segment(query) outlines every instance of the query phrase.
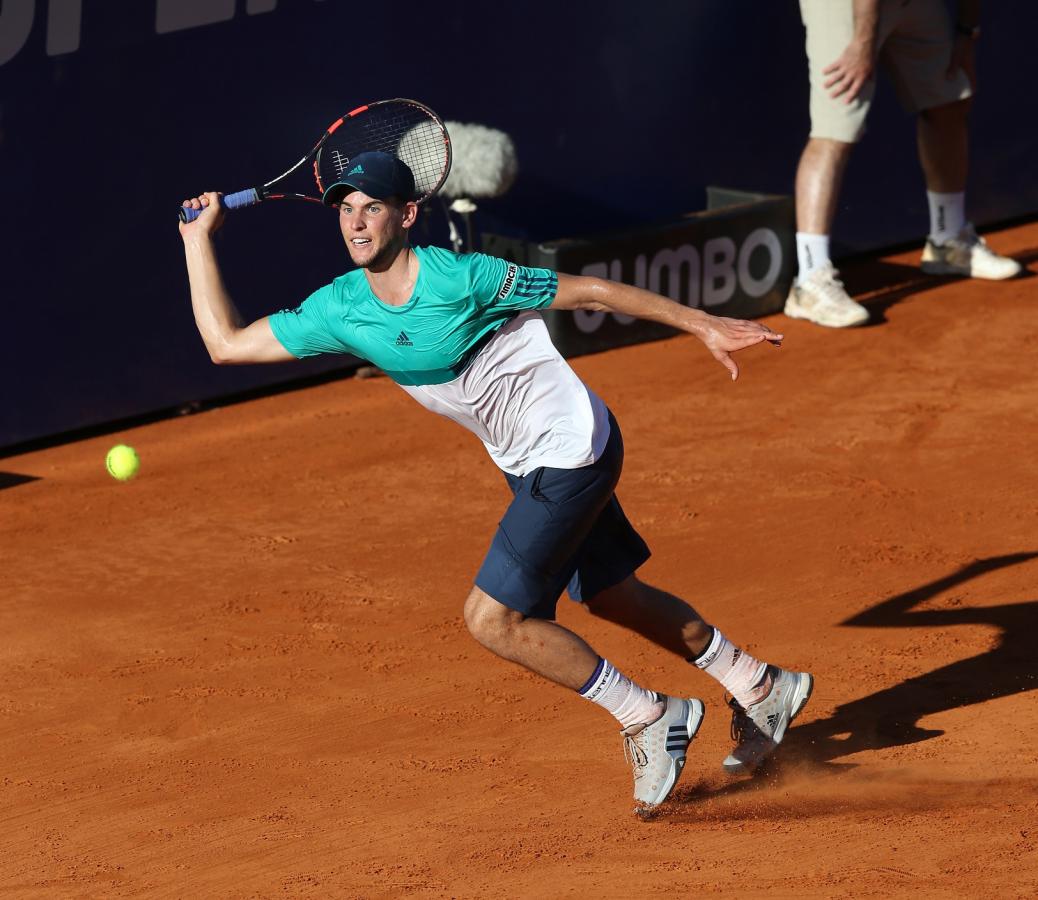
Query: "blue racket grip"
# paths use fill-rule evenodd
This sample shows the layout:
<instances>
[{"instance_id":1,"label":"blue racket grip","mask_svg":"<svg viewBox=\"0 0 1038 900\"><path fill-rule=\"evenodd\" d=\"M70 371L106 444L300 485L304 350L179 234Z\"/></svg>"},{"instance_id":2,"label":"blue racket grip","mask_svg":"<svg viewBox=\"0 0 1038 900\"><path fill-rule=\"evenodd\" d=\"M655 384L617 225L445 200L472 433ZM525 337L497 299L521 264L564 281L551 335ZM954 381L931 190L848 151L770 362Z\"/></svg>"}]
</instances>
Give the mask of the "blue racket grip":
<instances>
[{"instance_id":1,"label":"blue racket grip","mask_svg":"<svg viewBox=\"0 0 1038 900\"><path fill-rule=\"evenodd\" d=\"M262 198L256 188L249 189L226 195L221 198L221 204L224 209L231 210L253 205L260 203ZM198 218L202 210L181 206L179 214L180 220L185 223L193 221Z\"/></svg>"}]
</instances>

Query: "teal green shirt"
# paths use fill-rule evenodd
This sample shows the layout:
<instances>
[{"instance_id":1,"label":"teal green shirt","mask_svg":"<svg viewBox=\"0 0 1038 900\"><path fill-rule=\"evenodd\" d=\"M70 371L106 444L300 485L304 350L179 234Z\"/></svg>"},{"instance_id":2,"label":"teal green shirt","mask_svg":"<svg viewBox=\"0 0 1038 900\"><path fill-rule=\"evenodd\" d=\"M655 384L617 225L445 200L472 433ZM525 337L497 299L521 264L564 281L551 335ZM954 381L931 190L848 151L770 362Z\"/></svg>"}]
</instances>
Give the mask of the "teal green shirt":
<instances>
[{"instance_id":1,"label":"teal green shirt","mask_svg":"<svg viewBox=\"0 0 1038 900\"><path fill-rule=\"evenodd\" d=\"M270 316L270 326L277 340L297 358L326 353L348 353L366 359L402 385L442 384L454 380L499 328L522 310L546 308L553 302L557 289L557 275L552 270L525 267L479 253L461 255L436 247L415 247L420 267L411 299L400 307L385 304L374 295L362 270L350 271L315 292L294 310L283 310Z\"/></svg>"}]
</instances>

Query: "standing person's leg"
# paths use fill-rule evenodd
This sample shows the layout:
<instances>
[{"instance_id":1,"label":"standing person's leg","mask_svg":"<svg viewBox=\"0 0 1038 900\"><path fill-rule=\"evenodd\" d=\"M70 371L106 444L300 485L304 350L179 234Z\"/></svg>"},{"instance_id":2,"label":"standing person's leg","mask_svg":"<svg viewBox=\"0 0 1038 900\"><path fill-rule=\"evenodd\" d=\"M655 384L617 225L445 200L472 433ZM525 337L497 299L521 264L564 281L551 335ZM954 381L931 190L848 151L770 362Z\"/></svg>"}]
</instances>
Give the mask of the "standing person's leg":
<instances>
[{"instance_id":1,"label":"standing person's leg","mask_svg":"<svg viewBox=\"0 0 1038 900\"><path fill-rule=\"evenodd\" d=\"M930 217L930 228L921 263L922 270L930 274L953 274L993 280L1002 280L1016 276L1023 268L1013 259L996 254L978 234L967 218L965 208L965 194L968 164L968 113L971 101L967 99L921 111L917 121L918 153L925 177Z\"/></svg>"},{"instance_id":2,"label":"standing person's leg","mask_svg":"<svg viewBox=\"0 0 1038 900\"><path fill-rule=\"evenodd\" d=\"M974 88L970 72L952 64L955 39L948 7L940 0L917 0L903 11L898 28L884 46L884 60L904 108L917 114L917 146L925 179L930 216L930 231L922 259L922 270L932 274L961 274L990 279L1010 278L1022 270L1017 262L993 253L966 220L965 203L968 163L968 117Z\"/></svg>"},{"instance_id":3,"label":"standing person's leg","mask_svg":"<svg viewBox=\"0 0 1038 900\"><path fill-rule=\"evenodd\" d=\"M962 194L966 188L968 168L968 118L972 100L968 98L920 111L917 118L917 142L919 158L928 192L948 194ZM932 230L934 225L946 224L931 222ZM962 224L966 221L963 215Z\"/></svg>"},{"instance_id":4,"label":"standing person's leg","mask_svg":"<svg viewBox=\"0 0 1038 900\"><path fill-rule=\"evenodd\" d=\"M861 324L868 319L867 311L847 295L830 258L830 235L844 172L853 146L861 136L874 91L874 80L868 80L852 103L830 96L824 69L839 58L854 36L853 8L849 0L801 0L801 14L806 33L806 48L809 64L811 133L800 159L795 180L798 274L787 300L785 311L787 315L830 327L846 327Z\"/></svg>"},{"instance_id":5,"label":"standing person's leg","mask_svg":"<svg viewBox=\"0 0 1038 900\"><path fill-rule=\"evenodd\" d=\"M649 585L632 576L584 601L590 613L628 629L691 662L719 682L732 695L733 723L738 743L723 763L725 770L734 774L752 772L781 742L789 725L806 704L813 688L813 677L808 673L785 670L757 659L724 636L719 629L706 623L694 608L676 596Z\"/></svg>"},{"instance_id":6,"label":"standing person's leg","mask_svg":"<svg viewBox=\"0 0 1038 900\"><path fill-rule=\"evenodd\" d=\"M603 454L593 465L571 470L540 468L523 477L508 476L515 497L502 520L465 605L465 621L474 638L491 651L574 691L610 712L621 725L626 751L634 767L635 799L644 806L655 806L668 797L683 767L688 747L703 719L702 701L665 696L639 686L592 650L579 636L554 622L556 603L593 531L601 531L615 503L613 491L622 467L623 446L619 428L610 416L610 436ZM621 580L647 559L648 551L639 537L636 543L616 548L613 563L621 568Z\"/></svg>"},{"instance_id":7,"label":"standing person's leg","mask_svg":"<svg viewBox=\"0 0 1038 900\"><path fill-rule=\"evenodd\" d=\"M830 263L830 235L844 173L854 145L850 142L819 137L810 137L801 155L796 174L795 189L797 231L798 280L808 279L812 273Z\"/></svg>"}]
</instances>

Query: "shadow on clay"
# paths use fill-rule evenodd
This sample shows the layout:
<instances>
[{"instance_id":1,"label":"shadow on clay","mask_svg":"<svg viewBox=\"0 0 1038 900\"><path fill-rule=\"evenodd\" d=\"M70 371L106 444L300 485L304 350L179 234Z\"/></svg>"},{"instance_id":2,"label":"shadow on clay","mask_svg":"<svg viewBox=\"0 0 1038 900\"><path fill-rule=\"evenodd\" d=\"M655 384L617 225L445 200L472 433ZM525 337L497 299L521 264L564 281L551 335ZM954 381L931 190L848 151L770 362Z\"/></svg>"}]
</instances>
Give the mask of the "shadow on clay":
<instances>
[{"instance_id":1,"label":"shadow on clay","mask_svg":"<svg viewBox=\"0 0 1038 900\"><path fill-rule=\"evenodd\" d=\"M1034 664L1033 636L1038 630L1038 600L975 608L961 607L916 611L916 606L981 575L1038 558L1038 551L985 558L968 564L949 575L886 600L842 622L842 626L873 628L946 628L952 626L995 626L999 631L996 644L991 649L838 706L829 717L791 727L779 751L750 778L716 784L706 781L677 789L668 804L673 812L706 799L763 790L800 777L841 776L856 770L858 765L833 761L860 752L915 744L943 734L941 730L925 729L917 723L926 716L1038 689L1038 671Z\"/></svg>"},{"instance_id":2,"label":"shadow on clay","mask_svg":"<svg viewBox=\"0 0 1038 900\"><path fill-rule=\"evenodd\" d=\"M39 480L38 476L24 475L12 472L0 471L0 490L11 488L16 486L34 481Z\"/></svg>"},{"instance_id":3,"label":"shadow on clay","mask_svg":"<svg viewBox=\"0 0 1038 900\"><path fill-rule=\"evenodd\" d=\"M791 730L784 743L783 758L823 763L858 752L917 743L944 733L922 728L917 724L923 717L1038 688L1038 674L1033 663L1033 636L1038 626L1038 600L994 606L914 610L916 606L956 586L987 573L1037 558L1036 551L992 557L978 560L945 577L889 599L843 622L843 626L874 628L926 627L943 628L960 625L994 626L999 629L996 645L982 654L950 664L840 706L828 717Z\"/></svg>"},{"instance_id":4,"label":"shadow on clay","mask_svg":"<svg viewBox=\"0 0 1038 900\"><path fill-rule=\"evenodd\" d=\"M867 328L886 324L886 310L909 297L938 287L962 276L942 276L924 274L917 266L872 259L849 261L840 273L851 296L869 309L870 320L862 327ZM1025 267L1038 260L1038 248L1031 248L1011 256ZM1021 280L1035 277L1035 273L1026 268L1013 280Z\"/></svg>"}]
</instances>

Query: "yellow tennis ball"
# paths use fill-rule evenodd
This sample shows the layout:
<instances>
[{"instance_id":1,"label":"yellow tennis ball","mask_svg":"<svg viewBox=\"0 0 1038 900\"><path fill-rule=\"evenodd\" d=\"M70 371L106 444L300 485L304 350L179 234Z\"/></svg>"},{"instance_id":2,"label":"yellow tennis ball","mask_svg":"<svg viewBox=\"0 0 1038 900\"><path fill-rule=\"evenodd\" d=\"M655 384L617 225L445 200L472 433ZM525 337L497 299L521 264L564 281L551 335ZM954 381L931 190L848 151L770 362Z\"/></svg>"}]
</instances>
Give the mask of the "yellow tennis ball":
<instances>
[{"instance_id":1,"label":"yellow tennis ball","mask_svg":"<svg viewBox=\"0 0 1038 900\"><path fill-rule=\"evenodd\" d=\"M140 467L140 460L136 451L129 446L122 444L111 447L106 457L106 469L112 477L120 481L127 481L136 475Z\"/></svg>"}]
</instances>

